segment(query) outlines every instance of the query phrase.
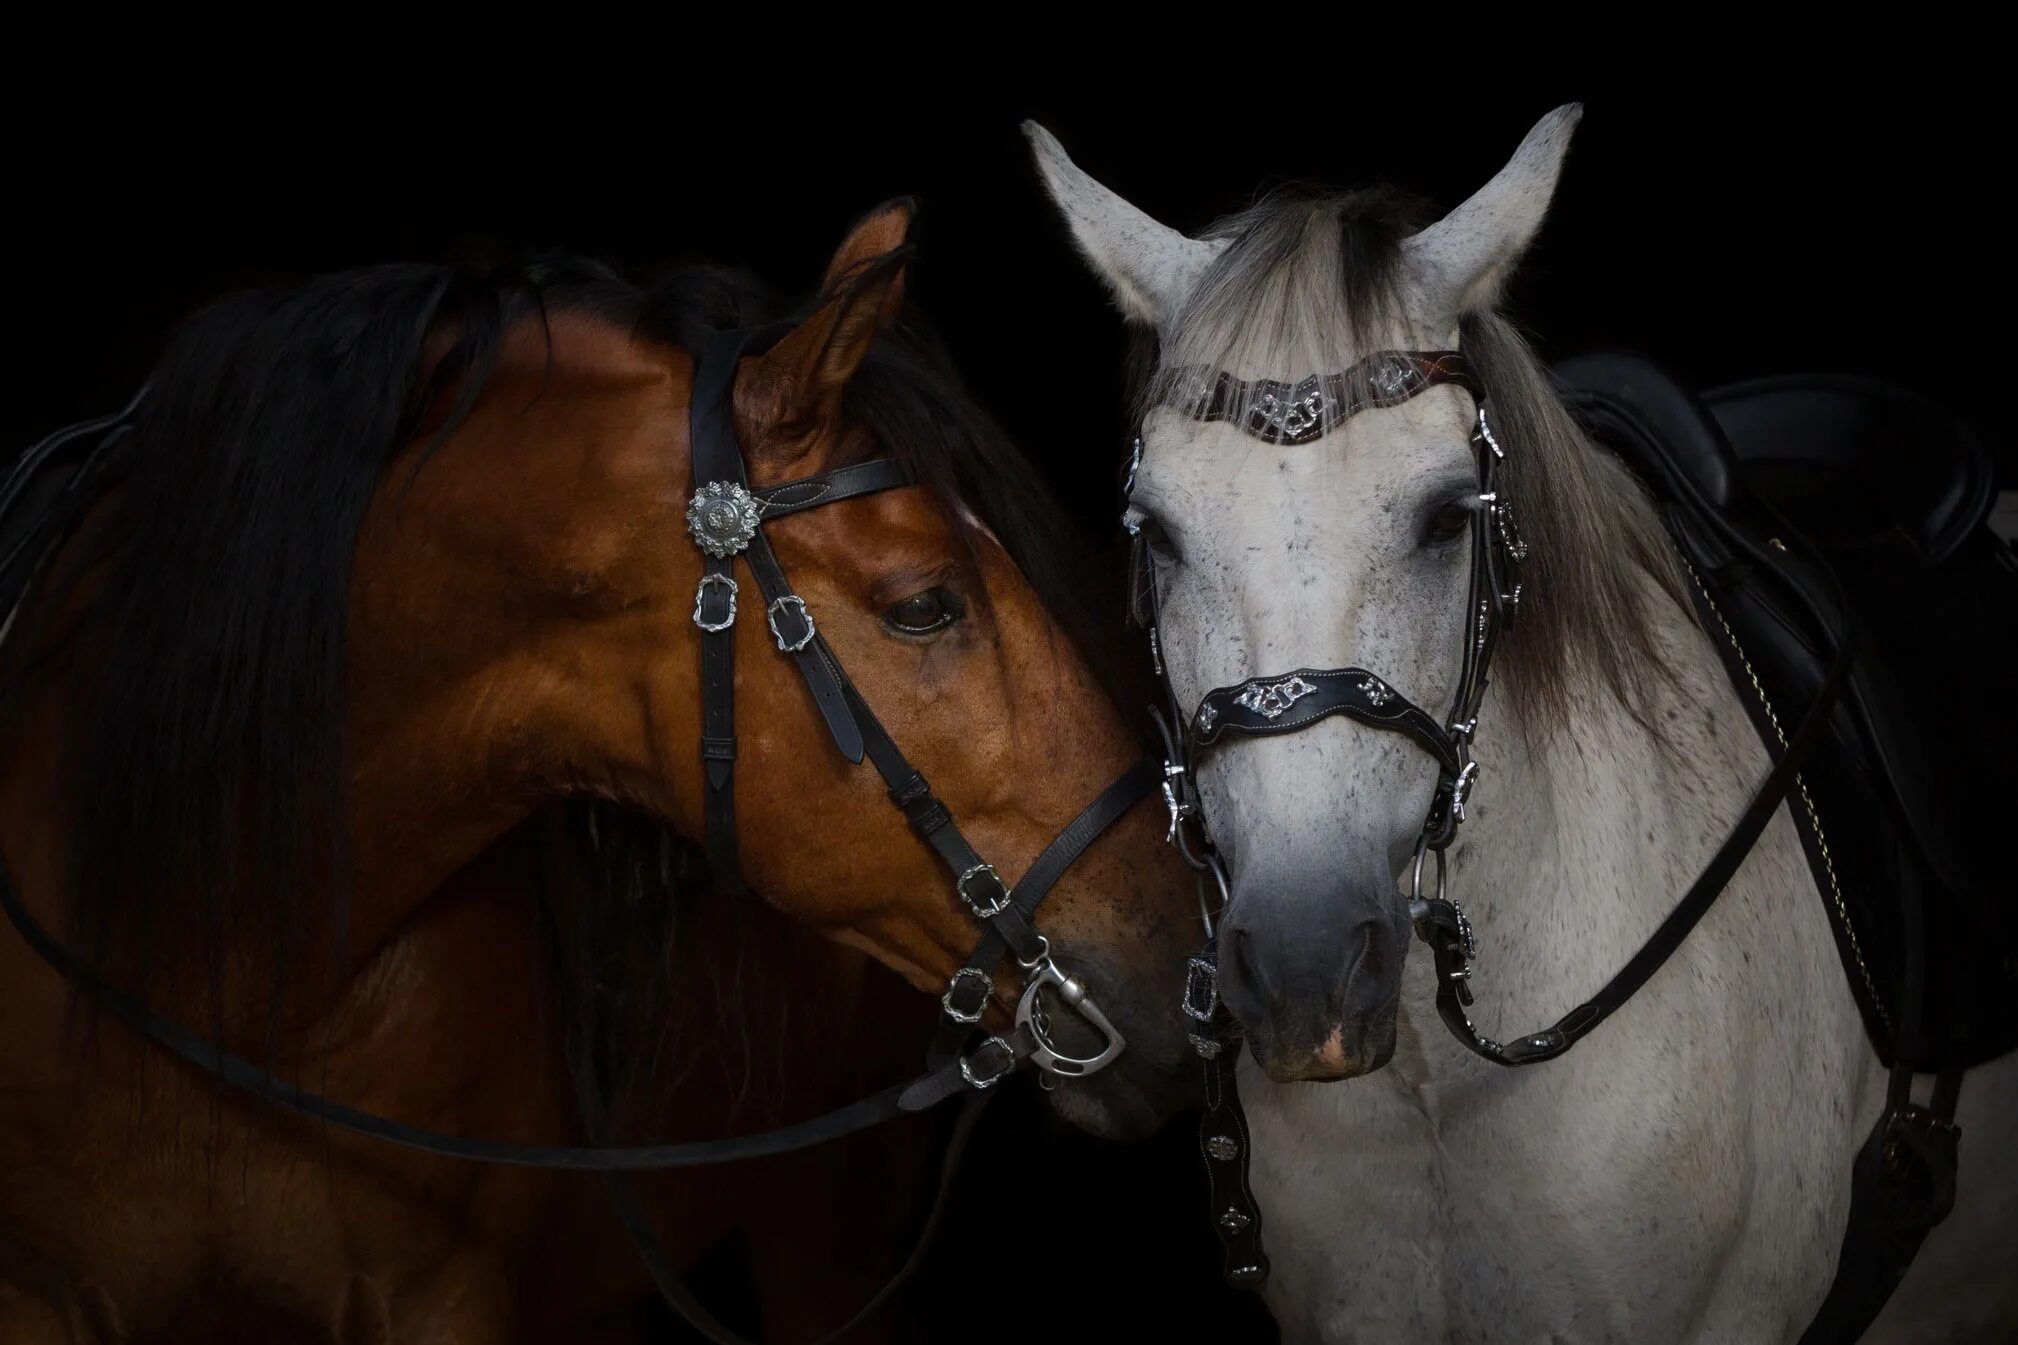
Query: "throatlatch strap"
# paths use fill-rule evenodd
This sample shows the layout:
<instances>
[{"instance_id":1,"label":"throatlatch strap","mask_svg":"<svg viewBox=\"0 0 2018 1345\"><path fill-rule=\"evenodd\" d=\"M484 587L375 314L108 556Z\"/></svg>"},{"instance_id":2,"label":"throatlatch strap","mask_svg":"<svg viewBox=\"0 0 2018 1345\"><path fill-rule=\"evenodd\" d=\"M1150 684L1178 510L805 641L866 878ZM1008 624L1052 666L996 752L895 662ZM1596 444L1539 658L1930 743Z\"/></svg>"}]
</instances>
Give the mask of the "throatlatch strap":
<instances>
[{"instance_id":1,"label":"throatlatch strap","mask_svg":"<svg viewBox=\"0 0 2018 1345\"><path fill-rule=\"evenodd\" d=\"M739 859L734 806L734 762L737 754L734 701L734 648L738 607L733 557L703 556L703 580L696 596L695 619L701 630L702 759L707 791L704 800L704 839L711 875L720 890L738 899L747 894ZM697 357L691 397L689 428L692 487L696 492L709 481L743 482L743 471L734 431L732 393L738 360L749 339L744 333L716 333Z\"/></svg>"}]
</instances>

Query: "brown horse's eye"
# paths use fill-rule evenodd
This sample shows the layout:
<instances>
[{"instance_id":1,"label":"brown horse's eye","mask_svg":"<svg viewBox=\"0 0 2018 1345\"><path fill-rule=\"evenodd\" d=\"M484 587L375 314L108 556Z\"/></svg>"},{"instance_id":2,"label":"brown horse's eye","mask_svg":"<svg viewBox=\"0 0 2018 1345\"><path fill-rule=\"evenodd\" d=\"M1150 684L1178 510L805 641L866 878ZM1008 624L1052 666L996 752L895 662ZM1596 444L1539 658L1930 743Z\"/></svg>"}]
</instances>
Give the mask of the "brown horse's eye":
<instances>
[{"instance_id":1,"label":"brown horse's eye","mask_svg":"<svg viewBox=\"0 0 2018 1345\"><path fill-rule=\"evenodd\" d=\"M935 586L892 605L883 615L884 623L898 633L908 635L930 634L951 625L964 615L964 605L958 596L944 586Z\"/></svg>"}]
</instances>

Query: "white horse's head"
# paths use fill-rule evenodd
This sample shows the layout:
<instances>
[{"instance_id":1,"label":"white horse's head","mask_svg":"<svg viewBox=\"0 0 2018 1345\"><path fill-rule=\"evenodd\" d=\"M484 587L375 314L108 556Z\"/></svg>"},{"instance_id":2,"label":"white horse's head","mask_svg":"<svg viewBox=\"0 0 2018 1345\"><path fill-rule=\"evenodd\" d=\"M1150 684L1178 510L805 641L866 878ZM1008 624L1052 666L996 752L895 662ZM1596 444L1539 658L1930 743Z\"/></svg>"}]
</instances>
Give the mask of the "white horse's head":
<instances>
[{"instance_id":1,"label":"white horse's head","mask_svg":"<svg viewBox=\"0 0 2018 1345\"><path fill-rule=\"evenodd\" d=\"M1541 554L1531 580L1564 580L1521 621L1555 626L1538 641L1572 661L1581 642L1605 665L1607 637L1577 627L1605 617L1548 608L1614 597L1575 586L1606 583L1590 556L1604 541L1562 514L1599 499L1577 437L1518 338L1489 310L1501 282L1540 227L1580 110L1571 105L1544 117L1503 170L1465 203L1428 227L1393 193L1271 198L1192 239L1155 221L1081 171L1045 130L1027 125L1041 172L1082 250L1131 320L1155 329L1161 364L1142 402L1144 451L1130 503L1156 554L1163 656L1180 703L1188 709L1207 691L1261 675L1356 665L1376 672L1431 714L1443 714L1455 691L1465 630L1469 530L1481 490L1469 437L1478 413L1470 394L1435 385L1399 404L1350 415L1303 443L1281 443L1249 431L1252 405L1200 420L1180 408L1219 373L1287 385L1348 370L1373 352L1462 350L1486 383L1496 435L1522 439L1507 470L1513 491L1551 471L1544 517L1520 519ZM1438 774L1434 760L1408 739L1336 716L1289 736L1228 738L1201 762L1198 782L1212 835L1231 865L1234 898L1221 933L1220 992L1244 1025L1257 1058L1276 1079L1341 1078L1379 1068L1391 1055L1409 921L1397 878L1412 859Z\"/></svg>"}]
</instances>

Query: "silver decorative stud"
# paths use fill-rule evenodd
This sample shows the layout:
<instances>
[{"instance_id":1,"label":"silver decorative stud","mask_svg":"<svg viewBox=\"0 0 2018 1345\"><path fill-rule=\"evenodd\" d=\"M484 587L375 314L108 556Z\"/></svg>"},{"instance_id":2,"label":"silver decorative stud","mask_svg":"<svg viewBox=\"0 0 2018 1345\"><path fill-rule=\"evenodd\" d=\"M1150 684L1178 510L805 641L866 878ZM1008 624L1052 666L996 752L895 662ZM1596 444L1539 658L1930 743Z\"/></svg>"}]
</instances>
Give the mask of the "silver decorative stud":
<instances>
[{"instance_id":1,"label":"silver decorative stud","mask_svg":"<svg viewBox=\"0 0 2018 1345\"><path fill-rule=\"evenodd\" d=\"M688 529L703 552L718 558L726 558L744 550L754 538L760 519L760 507L745 487L734 483L717 481L704 484L692 497L687 512Z\"/></svg>"},{"instance_id":2,"label":"silver decorative stud","mask_svg":"<svg viewBox=\"0 0 2018 1345\"><path fill-rule=\"evenodd\" d=\"M1399 357L1383 361L1372 373L1371 382L1378 393L1384 397L1391 398L1401 394L1408 386L1414 373L1413 366Z\"/></svg>"},{"instance_id":3,"label":"silver decorative stud","mask_svg":"<svg viewBox=\"0 0 2018 1345\"><path fill-rule=\"evenodd\" d=\"M1199 732L1206 733L1211 731L1218 717L1218 712L1214 706L1208 703L1201 706L1195 717L1195 723Z\"/></svg>"},{"instance_id":4,"label":"silver decorative stud","mask_svg":"<svg viewBox=\"0 0 2018 1345\"><path fill-rule=\"evenodd\" d=\"M1254 401L1254 412L1264 428L1280 439L1298 439L1321 427L1326 412L1326 398L1317 377L1310 375L1283 393L1264 391Z\"/></svg>"},{"instance_id":5,"label":"silver decorative stud","mask_svg":"<svg viewBox=\"0 0 2018 1345\"><path fill-rule=\"evenodd\" d=\"M1369 703L1377 708L1384 705L1393 698L1394 693L1377 679L1370 676L1358 684L1357 688L1366 698Z\"/></svg>"},{"instance_id":6,"label":"silver decorative stud","mask_svg":"<svg viewBox=\"0 0 2018 1345\"><path fill-rule=\"evenodd\" d=\"M1239 1153L1239 1143L1235 1138L1225 1135L1218 1135L1209 1138L1205 1143L1206 1151L1213 1159L1224 1162L1235 1160Z\"/></svg>"},{"instance_id":7,"label":"silver decorative stud","mask_svg":"<svg viewBox=\"0 0 2018 1345\"><path fill-rule=\"evenodd\" d=\"M1250 1217L1235 1209L1229 1208L1220 1215L1217 1220L1218 1224L1229 1233L1240 1233L1253 1222Z\"/></svg>"},{"instance_id":8,"label":"silver decorative stud","mask_svg":"<svg viewBox=\"0 0 2018 1345\"><path fill-rule=\"evenodd\" d=\"M1480 431L1495 458L1504 459L1504 452L1497 441L1487 420L1486 414L1483 404L1478 408L1478 419Z\"/></svg>"},{"instance_id":9,"label":"silver decorative stud","mask_svg":"<svg viewBox=\"0 0 2018 1345\"><path fill-rule=\"evenodd\" d=\"M1263 1274L1262 1267L1258 1265L1245 1265L1234 1269L1228 1272L1230 1279L1237 1283L1249 1283L1259 1280Z\"/></svg>"},{"instance_id":10,"label":"silver decorative stud","mask_svg":"<svg viewBox=\"0 0 2018 1345\"><path fill-rule=\"evenodd\" d=\"M1302 698L1315 693L1317 688L1299 676L1293 676L1278 682L1263 684L1249 684L1235 698L1235 703L1270 720L1278 718Z\"/></svg>"}]
</instances>

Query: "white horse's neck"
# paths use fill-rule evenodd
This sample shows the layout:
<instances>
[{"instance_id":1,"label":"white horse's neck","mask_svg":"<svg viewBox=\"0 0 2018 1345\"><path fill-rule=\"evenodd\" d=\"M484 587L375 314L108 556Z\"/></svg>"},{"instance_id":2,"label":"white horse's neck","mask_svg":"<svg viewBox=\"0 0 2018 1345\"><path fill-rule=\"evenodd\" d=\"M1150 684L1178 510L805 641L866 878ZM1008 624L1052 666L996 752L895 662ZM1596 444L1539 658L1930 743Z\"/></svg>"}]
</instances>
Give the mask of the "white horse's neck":
<instances>
[{"instance_id":1,"label":"white horse's neck","mask_svg":"<svg viewBox=\"0 0 2018 1345\"><path fill-rule=\"evenodd\" d=\"M1575 697L1569 721L1551 728L1528 723L1502 684L1490 688L1480 715L1476 750L1483 772L1451 858L1451 893L1470 914L1480 942L1473 1015L1481 1034L1503 1040L1549 1026L1596 991L1642 946L1720 844L1770 764L1709 642L1690 616L1654 592L1647 594L1671 679L1653 681L1640 719L1603 688L1592 687ZM1459 1061L1474 1061L1450 1036L1434 1012L1433 977L1415 976L1406 992L1395 1067L1411 1084L1425 1083Z\"/></svg>"},{"instance_id":2,"label":"white horse's neck","mask_svg":"<svg viewBox=\"0 0 2018 1345\"><path fill-rule=\"evenodd\" d=\"M1880 1084L1796 835L1783 812L1705 921L1641 993L1563 1058L1517 1071L1485 1063L1454 1040L1437 1016L1427 949L1412 949L1401 1002L1396 1053L1386 1070L1345 1083L1275 1085L1249 1067L1256 1189L1271 1224L1277 1273L1269 1295L1290 1340L1691 1338L1780 1339L1787 1300L1726 1289L1701 1245L1744 1246L1770 1280L1818 1300L1833 1265L1833 1238L1814 1236L1816 1220L1840 1228L1849 1158L1874 1116ZM1594 691L1554 734L1528 734L1504 688L1489 692L1479 722L1480 783L1452 854L1450 893L1467 908L1480 942L1471 1013L1480 1033L1503 1040L1548 1026L1599 989L1639 949L1720 845L1769 763L1707 637L1690 616L1663 599L1657 640L1672 679L1654 684L1643 712L1661 739L1612 698ZM1759 1081L1801 1079L1794 1096Z\"/></svg>"}]
</instances>

